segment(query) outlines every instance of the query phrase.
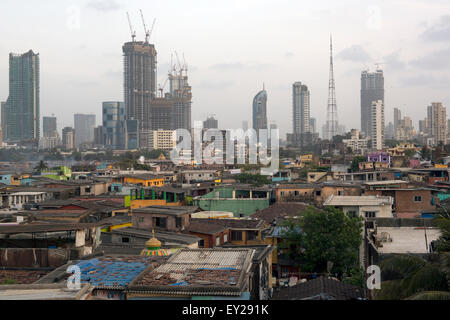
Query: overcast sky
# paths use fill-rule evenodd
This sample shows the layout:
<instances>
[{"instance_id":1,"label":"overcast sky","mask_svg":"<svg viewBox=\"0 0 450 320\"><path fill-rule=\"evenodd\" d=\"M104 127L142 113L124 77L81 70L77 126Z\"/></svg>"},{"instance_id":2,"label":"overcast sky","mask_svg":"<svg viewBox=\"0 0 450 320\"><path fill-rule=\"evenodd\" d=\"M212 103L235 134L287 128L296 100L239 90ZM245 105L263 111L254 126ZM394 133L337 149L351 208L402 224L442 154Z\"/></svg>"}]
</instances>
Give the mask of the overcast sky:
<instances>
[{"instance_id":1,"label":"overcast sky","mask_svg":"<svg viewBox=\"0 0 450 320\"><path fill-rule=\"evenodd\" d=\"M32 49L40 54L41 68L41 116L55 114L58 119L58 127L73 126L73 113L95 113L101 124L101 101L123 101L123 72L122 44L131 40L126 13L130 12L139 41L145 37L138 9L143 9L147 25L157 18L151 41L158 51L158 83L165 82L172 52L184 53L189 66L189 79L193 93L192 120L204 120L208 114L216 114L221 128L239 128L243 120L251 121L252 100L265 83L268 94L268 121L277 123L284 139L286 133L292 131L292 83L300 81L308 86L311 92L311 115L317 118L319 131L326 117L329 65L329 38L332 33L335 51L335 74L339 121L348 129L360 127L360 74L363 69L375 69L375 63L380 63L385 73L386 109L386 123L393 120L393 107L399 107L403 113L412 117L415 125L426 116L426 106L433 102L443 102L445 107L450 107L450 4L448 0L327 1L271 0L126 0L0 0L0 7L0 100L5 101L8 95L8 56L9 52L22 53Z\"/></svg>"}]
</instances>

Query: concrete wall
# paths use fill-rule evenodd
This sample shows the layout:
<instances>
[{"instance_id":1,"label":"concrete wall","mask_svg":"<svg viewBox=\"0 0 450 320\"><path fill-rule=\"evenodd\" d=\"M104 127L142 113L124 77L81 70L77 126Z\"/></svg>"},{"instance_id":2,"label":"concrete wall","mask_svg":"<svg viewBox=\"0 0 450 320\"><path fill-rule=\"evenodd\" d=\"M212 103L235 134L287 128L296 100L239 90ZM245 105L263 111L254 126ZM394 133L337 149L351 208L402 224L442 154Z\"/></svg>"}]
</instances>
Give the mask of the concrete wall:
<instances>
[{"instance_id":1,"label":"concrete wall","mask_svg":"<svg viewBox=\"0 0 450 320\"><path fill-rule=\"evenodd\" d=\"M181 217L181 226L179 227L176 226L176 216L157 214L137 213L133 213L132 222L134 227L140 229L144 229L151 230L153 227L158 228L155 226L153 226L153 222L154 218L166 218L166 226L165 230L173 232L179 232L183 230L183 226L185 229L189 224L189 214L185 214L177 217ZM143 221L140 221L142 217Z\"/></svg>"},{"instance_id":2,"label":"concrete wall","mask_svg":"<svg viewBox=\"0 0 450 320\"><path fill-rule=\"evenodd\" d=\"M66 263L71 258L71 249L52 249L40 248L36 249L30 248L0 248L0 267L13 268L56 268Z\"/></svg>"}]
</instances>

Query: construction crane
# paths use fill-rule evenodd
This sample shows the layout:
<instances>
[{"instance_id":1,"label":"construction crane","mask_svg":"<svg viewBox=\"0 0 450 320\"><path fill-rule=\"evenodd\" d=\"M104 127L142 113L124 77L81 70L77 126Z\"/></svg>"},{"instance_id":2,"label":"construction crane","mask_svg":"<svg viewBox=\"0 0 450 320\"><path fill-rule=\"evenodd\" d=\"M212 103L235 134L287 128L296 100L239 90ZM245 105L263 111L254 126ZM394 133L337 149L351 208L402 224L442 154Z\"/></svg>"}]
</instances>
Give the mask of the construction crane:
<instances>
[{"instance_id":1,"label":"construction crane","mask_svg":"<svg viewBox=\"0 0 450 320\"><path fill-rule=\"evenodd\" d=\"M149 32L149 40L150 40L152 33L153 32L156 21L156 18L154 18L152 26Z\"/></svg>"},{"instance_id":2,"label":"construction crane","mask_svg":"<svg viewBox=\"0 0 450 320\"><path fill-rule=\"evenodd\" d=\"M144 31L146 35L145 40L146 43L150 42L149 41L149 37L150 33L146 26L144 16L142 10L140 10L141 17L144 28Z\"/></svg>"},{"instance_id":3,"label":"construction crane","mask_svg":"<svg viewBox=\"0 0 450 320\"><path fill-rule=\"evenodd\" d=\"M386 64L384 63L375 63L376 68L377 66L377 71L380 70L379 66L382 65Z\"/></svg>"},{"instance_id":4,"label":"construction crane","mask_svg":"<svg viewBox=\"0 0 450 320\"><path fill-rule=\"evenodd\" d=\"M160 92L160 97L163 98L163 92L166 85L169 79L170 78L166 78L166 79L163 85L161 87L161 84L159 84L159 89L158 89Z\"/></svg>"},{"instance_id":5,"label":"construction crane","mask_svg":"<svg viewBox=\"0 0 450 320\"><path fill-rule=\"evenodd\" d=\"M132 41L135 42L136 35L136 31L133 30L133 28L130 17L128 12L127 11L127 16L129 25L132 38Z\"/></svg>"}]
</instances>

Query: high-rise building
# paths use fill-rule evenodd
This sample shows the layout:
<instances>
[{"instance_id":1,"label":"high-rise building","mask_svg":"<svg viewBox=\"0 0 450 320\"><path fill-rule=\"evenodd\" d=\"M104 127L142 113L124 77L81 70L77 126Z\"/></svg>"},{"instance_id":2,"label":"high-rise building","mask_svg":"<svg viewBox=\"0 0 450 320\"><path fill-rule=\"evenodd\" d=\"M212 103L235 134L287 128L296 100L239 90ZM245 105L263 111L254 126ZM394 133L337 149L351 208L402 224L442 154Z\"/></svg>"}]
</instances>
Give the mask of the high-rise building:
<instances>
[{"instance_id":1,"label":"high-rise building","mask_svg":"<svg viewBox=\"0 0 450 320\"><path fill-rule=\"evenodd\" d=\"M317 131L317 123L316 118L310 118L310 132L312 133L316 133Z\"/></svg>"},{"instance_id":2,"label":"high-rise building","mask_svg":"<svg viewBox=\"0 0 450 320\"><path fill-rule=\"evenodd\" d=\"M370 117L372 122L370 133L371 132L372 149L378 150L382 150L384 146L384 137L385 139L384 132L385 128L384 109L384 105L382 99L372 103L371 113Z\"/></svg>"},{"instance_id":3,"label":"high-rise building","mask_svg":"<svg viewBox=\"0 0 450 320\"><path fill-rule=\"evenodd\" d=\"M203 123L203 128L206 129L218 129L218 120L213 117L215 116L209 116Z\"/></svg>"},{"instance_id":4,"label":"high-rise building","mask_svg":"<svg viewBox=\"0 0 450 320\"><path fill-rule=\"evenodd\" d=\"M93 144L95 139L94 135L94 131L96 120L96 116L92 114L74 114L75 137L75 148L79 148L83 144Z\"/></svg>"},{"instance_id":5,"label":"high-rise building","mask_svg":"<svg viewBox=\"0 0 450 320\"><path fill-rule=\"evenodd\" d=\"M431 136L433 137L436 145L442 144L445 145L447 141L447 125L446 108L440 103L435 102L430 106L428 106L428 118Z\"/></svg>"},{"instance_id":6,"label":"high-rise building","mask_svg":"<svg viewBox=\"0 0 450 320\"><path fill-rule=\"evenodd\" d=\"M394 135L396 134L397 130L398 127L402 118L400 109L396 108L394 108L394 124L393 122L394 129Z\"/></svg>"},{"instance_id":7,"label":"high-rise building","mask_svg":"<svg viewBox=\"0 0 450 320\"><path fill-rule=\"evenodd\" d=\"M172 124L172 130L182 129L191 130L191 117L192 95L192 88L188 85L187 66L183 66L178 70L174 69L169 75L170 88L170 92L167 98L169 97L173 104L172 117L173 115Z\"/></svg>"},{"instance_id":8,"label":"high-rise building","mask_svg":"<svg viewBox=\"0 0 450 320\"><path fill-rule=\"evenodd\" d=\"M338 122L337 107L336 95L334 74L333 51L332 40L330 37L330 61L329 84L329 90L327 111L326 132L326 139L332 140L331 139L338 134L339 126Z\"/></svg>"},{"instance_id":9,"label":"high-rise building","mask_svg":"<svg viewBox=\"0 0 450 320\"><path fill-rule=\"evenodd\" d=\"M293 134L301 134L305 133L310 132L310 93L307 86L302 84L301 82L295 82L293 85Z\"/></svg>"},{"instance_id":10,"label":"high-rise building","mask_svg":"<svg viewBox=\"0 0 450 320\"><path fill-rule=\"evenodd\" d=\"M175 131L169 130L155 130L157 131L153 131L153 149L158 150L171 150L175 148L176 146L176 138Z\"/></svg>"},{"instance_id":11,"label":"high-rise building","mask_svg":"<svg viewBox=\"0 0 450 320\"><path fill-rule=\"evenodd\" d=\"M4 139L6 138L7 126L7 106L6 102L1 102L1 125L2 135Z\"/></svg>"},{"instance_id":12,"label":"high-rise building","mask_svg":"<svg viewBox=\"0 0 450 320\"><path fill-rule=\"evenodd\" d=\"M68 150L72 150L75 149L75 132L73 128L71 127L64 127L62 131L62 142L64 149Z\"/></svg>"},{"instance_id":13,"label":"high-rise building","mask_svg":"<svg viewBox=\"0 0 450 320\"><path fill-rule=\"evenodd\" d=\"M121 150L125 149L125 104L122 102L111 101L109 102L103 102L102 107L103 133L102 144L104 144L106 148L116 150Z\"/></svg>"},{"instance_id":14,"label":"high-rise building","mask_svg":"<svg viewBox=\"0 0 450 320\"><path fill-rule=\"evenodd\" d=\"M134 119L139 121L139 128L140 142L147 146L148 139L150 139L152 134L151 121L152 116L151 111L151 102L156 96L156 63L157 53L154 45L147 42L140 42L132 41L124 44L123 48L124 58L124 100L126 112L126 119L130 120Z\"/></svg>"},{"instance_id":15,"label":"high-rise building","mask_svg":"<svg viewBox=\"0 0 450 320\"><path fill-rule=\"evenodd\" d=\"M43 117L43 137L53 137L57 136L57 121L56 117L50 117L46 116L48 117Z\"/></svg>"},{"instance_id":16,"label":"high-rise building","mask_svg":"<svg viewBox=\"0 0 450 320\"><path fill-rule=\"evenodd\" d=\"M132 119L134 120L126 120L125 123L125 143L126 149L130 150L134 150L139 148L140 143L139 142L139 136L140 138L139 131L140 133L139 126L139 120Z\"/></svg>"},{"instance_id":17,"label":"high-rise building","mask_svg":"<svg viewBox=\"0 0 450 320\"><path fill-rule=\"evenodd\" d=\"M263 90L258 93L254 98L253 103L253 128L259 135L259 130L262 129L268 129L267 120L267 93L264 87L263 86Z\"/></svg>"},{"instance_id":18,"label":"high-rise building","mask_svg":"<svg viewBox=\"0 0 450 320\"><path fill-rule=\"evenodd\" d=\"M14 141L24 143L31 143L37 146L40 135L40 70L39 55L30 50L29 52L22 54L9 53L9 96L6 105L6 121L7 123L5 136L8 141Z\"/></svg>"},{"instance_id":19,"label":"high-rise building","mask_svg":"<svg viewBox=\"0 0 450 320\"><path fill-rule=\"evenodd\" d=\"M372 112L372 103L380 100L384 103L384 76L382 70L378 70L375 72L371 73L368 71L363 71L361 75L361 131L365 133L366 136L371 136L372 120L370 119Z\"/></svg>"},{"instance_id":20,"label":"high-rise building","mask_svg":"<svg viewBox=\"0 0 450 320\"><path fill-rule=\"evenodd\" d=\"M392 122L390 122L386 125L385 130L385 139L390 140L395 139L395 135L394 126Z\"/></svg>"},{"instance_id":21,"label":"high-rise building","mask_svg":"<svg viewBox=\"0 0 450 320\"><path fill-rule=\"evenodd\" d=\"M103 126L99 126L94 128L94 146L95 146L99 147L104 145L104 130Z\"/></svg>"}]
</instances>

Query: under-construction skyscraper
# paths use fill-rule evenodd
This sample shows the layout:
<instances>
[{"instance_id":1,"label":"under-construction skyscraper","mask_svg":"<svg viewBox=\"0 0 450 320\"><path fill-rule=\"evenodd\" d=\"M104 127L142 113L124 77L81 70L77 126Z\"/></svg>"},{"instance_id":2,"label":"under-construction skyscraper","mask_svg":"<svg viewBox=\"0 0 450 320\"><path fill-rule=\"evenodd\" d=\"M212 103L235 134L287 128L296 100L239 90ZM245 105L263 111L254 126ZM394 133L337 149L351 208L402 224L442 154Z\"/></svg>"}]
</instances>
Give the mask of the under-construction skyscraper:
<instances>
[{"instance_id":1,"label":"under-construction skyscraper","mask_svg":"<svg viewBox=\"0 0 450 320\"><path fill-rule=\"evenodd\" d=\"M147 42L135 42L133 36L133 41L124 44L123 48L124 58L124 100L127 120L138 120L139 130L139 135L140 147L145 148L151 141L151 106L152 100L156 98L156 75L157 53L154 45Z\"/></svg>"},{"instance_id":2,"label":"under-construction skyscraper","mask_svg":"<svg viewBox=\"0 0 450 320\"><path fill-rule=\"evenodd\" d=\"M372 121L371 117L372 113L371 110L373 102L376 102L381 100L384 105L384 78L383 71L377 68L376 72L363 71L361 74L361 131L365 133L366 137L370 137L371 135Z\"/></svg>"},{"instance_id":3,"label":"under-construction skyscraper","mask_svg":"<svg viewBox=\"0 0 450 320\"><path fill-rule=\"evenodd\" d=\"M326 131L326 135L325 139L331 139L338 134L338 125L337 108L335 87L334 72L333 57L333 53L332 40L330 37L330 65L329 88L329 94L327 112Z\"/></svg>"}]
</instances>

